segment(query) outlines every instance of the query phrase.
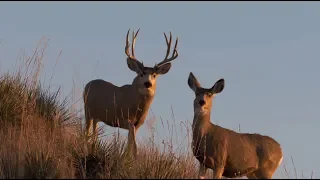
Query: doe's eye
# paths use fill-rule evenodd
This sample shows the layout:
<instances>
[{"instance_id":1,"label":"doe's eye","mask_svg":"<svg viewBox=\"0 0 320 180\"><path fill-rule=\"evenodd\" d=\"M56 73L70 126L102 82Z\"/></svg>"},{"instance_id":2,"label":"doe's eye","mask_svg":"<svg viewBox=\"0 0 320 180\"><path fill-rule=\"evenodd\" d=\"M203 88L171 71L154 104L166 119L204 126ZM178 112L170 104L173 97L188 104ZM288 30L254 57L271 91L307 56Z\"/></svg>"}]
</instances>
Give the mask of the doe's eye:
<instances>
[{"instance_id":1,"label":"doe's eye","mask_svg":"<svg viewBox=\"0 0 320 180\"><path fill-rule=\"evenodd\" d=\"M153 74L152 77L155 78L156 76L156 74Z\"/></svg>"}]
</instances>

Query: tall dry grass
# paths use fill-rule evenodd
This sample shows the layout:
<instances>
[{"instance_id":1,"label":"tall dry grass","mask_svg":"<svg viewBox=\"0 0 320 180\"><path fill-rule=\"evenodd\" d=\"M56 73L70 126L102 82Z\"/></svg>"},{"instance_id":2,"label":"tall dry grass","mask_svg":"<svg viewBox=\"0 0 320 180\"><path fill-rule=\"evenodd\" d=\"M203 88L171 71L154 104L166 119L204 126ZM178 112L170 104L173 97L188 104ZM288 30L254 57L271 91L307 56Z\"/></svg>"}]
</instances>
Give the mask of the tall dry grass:
<instances>
[{"instance_id":1,"label":"tall dry grass","mask_svg":"<svg viewBox=\"0 0 320 180\"><path fill-rule=\"evenodd\" d=\"M134 161L125 155L126 145L126 140L116 134L110 137L105 141L98 141L94 146L85 142L82 130L82 118L71 108L72 104L68 98L60 99L61 94L59 89L52 92L50 88L45 88L40 82L40 76L42 68L43 58L47 45L47 41L41 41L36 49L31 56L23 59L20 63L18 68L14 72L10 73L1 74L0 81L0 142L1 146L0 151L0 178L90 178L162 178L190 178L195 177L196 173L195 163L194 159L184 154L176 154L169 151L161 152L151 139L143 144L139 145L139 155L138 159Z\"/></svg>"},{"instance_id":2,"label":"tall dry grass","mask_svg":"<svg viewBox=\"0 0 320 180\"><path fill-rule=\"evenodd\" d=\"M135 161L125 156L126 144L126 139L121 138L118 133L109 137L104 141L99 140L95 145L87 144L83 135L82 124L83 120L72 107L73 103L68 97L61 99L61 92L58 90L52 92L50 88L45 88L39 81L42 68L43 56L47 46L47 41L41 41L31 56L23 59L16 70L10 73L1 74L0 79L0 142L1 146L0 151L0 178L40 178L44 179L49 178L66 178L89 179L93 178L106 179L125 179L129 178L150 179L188 179L197 177L198 165L192 154L185 151L180 153L175 152L170 144L160 150L159 144L154 141L154 135L147 141L140 143L138 149L139 156ZM290 173L286 175L291 178ZM172 139L168 141L172 143Z\"/></svg>"}]
</instances>

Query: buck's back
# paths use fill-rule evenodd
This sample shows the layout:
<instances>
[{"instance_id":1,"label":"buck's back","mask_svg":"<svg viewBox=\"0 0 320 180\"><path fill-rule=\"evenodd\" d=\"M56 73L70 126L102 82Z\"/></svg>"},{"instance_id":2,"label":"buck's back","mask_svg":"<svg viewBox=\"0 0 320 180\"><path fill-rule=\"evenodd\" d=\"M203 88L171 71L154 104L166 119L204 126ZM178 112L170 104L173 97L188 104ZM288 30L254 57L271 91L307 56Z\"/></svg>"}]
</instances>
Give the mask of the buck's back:
<instances>
[{"instance_id":1,"label":"buck's back","mask_svg":"<svg viewBox=\"0 0 320 180\"><path fill-rule=\"evenodd\" d=\"M119 87L114 85L111 83L100 79L96 79L89 82L85 87L83 97L86 104L92 104L93 101L97 106L103 104L99 104L106 101L106 99L108 103L112 96L115 97L116 93L118 96L120 92L119 90Z\"/></svg>"},{"instance_id":2,"label":"buck's back","mask_svg":"<svg viewBox=\"0 0 320 180\"><path fill-rule=\"evenodd\" d=\"M100 79L96 79L89 82L85 87L84 93L83 96L85 104L85 106L87 109L89 116L100 119L102 121L108 121L105 119L115 119L115 115L116 117L117 115L115 112L115 107L118 107L127 108L126 105L122 99L124 98L125 94L130 94L126 92L131 87L127 85L120 87L116 86L109 82Z\"/></svg>"},{"instance_id":3,"label":"buck's back","mask_svg":"<svg viewBox=\"0 0 320 180\"><path fill-rule=\"evenodd\" d=\"M124 128L127 129L127 121L124 120L131 119L136 125L138 118L141 122L141 117L145 116L152 100L152 98L148 101L142 101L143 98L141 98L137 90L134 86L130 85L124 85L120 87L116 86L109 82L102 80L98 79L89 82L86 86L83 94L85 103L85 107L87 111L86 114L92 118L100 119L102 121L111 126ZM142 117L142 122L144 119Z\"/></svg>"}]
</instances>

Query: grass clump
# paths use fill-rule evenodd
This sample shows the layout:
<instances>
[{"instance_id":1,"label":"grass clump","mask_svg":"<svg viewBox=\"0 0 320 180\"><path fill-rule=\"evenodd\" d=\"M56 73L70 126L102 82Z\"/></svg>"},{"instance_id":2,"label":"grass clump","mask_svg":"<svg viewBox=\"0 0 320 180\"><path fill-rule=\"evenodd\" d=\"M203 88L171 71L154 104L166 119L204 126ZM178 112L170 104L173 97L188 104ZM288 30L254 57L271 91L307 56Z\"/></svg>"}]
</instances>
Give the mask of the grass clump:
<instances>
[{"instance_id":1,"label":"grass clump","mask_svg":"<svg viewBox=\"0 0 320 180\"><path fill-rule=\"evenodd\" d=\"M50 179L54 178L101 179L154 178L188 178L195 177L194 159L183 155L178 155L171 152L161 152L153 142L143 143L139 146L139 157L135 160L129 158L125 155L126 145L126 139L119 138L119 135L115 135L106 140L98 140L94 145L86 143L82 130L82 118L78 117L76 112L71 110L70 101L66 98L61 99L60 88L53 92L50 88L45 88L39 79L41 73L43 57L47 44L45 41L41 41L42 47L38 46L31 56L24 59L17 70L11 73L0 74L0 141L1 145L0 152L0 178L6 178L11 179L15 178Z\"/></svg>"},{"instance_id":2,"label":"grass clump","mask_svg":"<svg viewBox=\"0 0 320 180\"><path fill-rule=\"evenodd\" d=\"M116 135L110 137L106 140L99 140L93 144L88 144L83 135L82 125L83 119L77 115L77 113L71 109L69 98L61 98L60 89L53 91L49 88L44 88L43 84L39 81L43 56L46 46L46 42L43 42L43 48L37 47L31 57L27 57L21 64L17 71L0 75L0 142L1 146L0 151L0 178L5 179L27 178L34 179L110 179L126 179L130 178L147 179L186 179L197 178L198 170L198 164L196 159L190 152L178 153L174 152L172 148L172 144L163 143L164 147L162 151L158 144L151 139L138 145L138 156L136 160L131 159L126 156L126 138L123 139ZM185 148L189 150L189 145Z\"/></svg>"}]
</instances>

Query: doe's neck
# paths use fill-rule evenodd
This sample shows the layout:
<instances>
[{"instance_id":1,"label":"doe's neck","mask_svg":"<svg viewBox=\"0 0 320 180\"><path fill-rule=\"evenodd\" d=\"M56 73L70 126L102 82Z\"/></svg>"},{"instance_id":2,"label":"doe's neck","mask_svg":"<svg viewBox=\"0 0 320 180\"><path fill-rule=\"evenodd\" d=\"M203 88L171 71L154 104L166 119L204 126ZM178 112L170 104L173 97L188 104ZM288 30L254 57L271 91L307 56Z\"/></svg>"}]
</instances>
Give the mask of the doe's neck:
<instances>
[{"instance_id":1,"label":"doe's neck","mask_svg":"<svg viewBox=\"0 0 320 180\"><path fill-rule=\"evenodd\" d=\"M203 124L211 123L210 120L211 113L210 111L205 113L200 112L194 113L193 124L193 126Z\"/></svg>"}]
</instances>

